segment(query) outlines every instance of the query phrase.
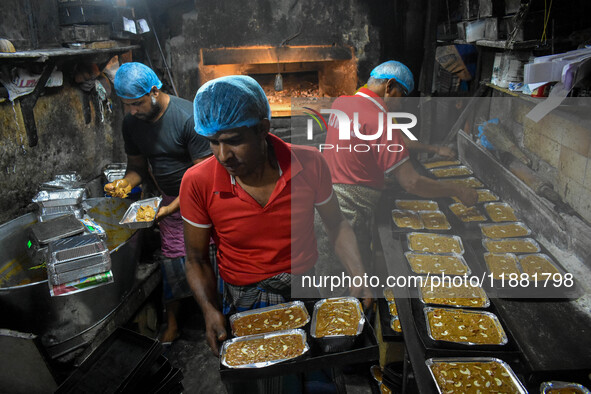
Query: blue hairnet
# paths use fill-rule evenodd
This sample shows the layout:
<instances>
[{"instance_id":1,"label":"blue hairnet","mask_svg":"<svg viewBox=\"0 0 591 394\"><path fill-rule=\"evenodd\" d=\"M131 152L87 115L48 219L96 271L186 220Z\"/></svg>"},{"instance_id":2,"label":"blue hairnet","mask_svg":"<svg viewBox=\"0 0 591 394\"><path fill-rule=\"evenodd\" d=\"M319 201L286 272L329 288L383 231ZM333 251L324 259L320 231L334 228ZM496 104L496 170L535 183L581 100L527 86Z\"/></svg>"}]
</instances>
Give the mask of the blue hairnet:
<instances>
[{"instance_id":1,"label":"blue hairnet","mask_svg":"<svg viewBox=\"0 0 591 394\"><path fill-rule=\"evenodd\" d=\"M261 86L251 77L239 75L234 75L219 78L209 81L200 87L196 94L194 101L194 113L195 129L198 134L205 136L211 136L220 131L244 126L249 127L256 125L264 118L271 119L271 110L266 96Z\"/></svg>"},{"instance_id":2,"label":"blue hairnet","mask_svg":"<svg viewBox=\"0 0 591 394\"><path fill-rule=\"evenodd\" d=\"M414 78L412 73L407 66L397 61L388 61L381 64L376 67L371 71L370 76L376 79L388 79L393 78L399 83L406 88L408 93L411 93L414 89Z\"/></svg>"},{"instance_id":3,"label":"blue hairnet","mask_svg":"<svg viewBox=\"0 0 591 394\"><path fill-rule=\"evenodd\" d=\"M143 96L149 93L153 86L156 86L159 90L162 86L162 82L158 78L152 69L141 63L133 62L122 64L116 73L114 81L114 87L117 95L124 99L135 99Z\"/></svg>"}]
</instances>

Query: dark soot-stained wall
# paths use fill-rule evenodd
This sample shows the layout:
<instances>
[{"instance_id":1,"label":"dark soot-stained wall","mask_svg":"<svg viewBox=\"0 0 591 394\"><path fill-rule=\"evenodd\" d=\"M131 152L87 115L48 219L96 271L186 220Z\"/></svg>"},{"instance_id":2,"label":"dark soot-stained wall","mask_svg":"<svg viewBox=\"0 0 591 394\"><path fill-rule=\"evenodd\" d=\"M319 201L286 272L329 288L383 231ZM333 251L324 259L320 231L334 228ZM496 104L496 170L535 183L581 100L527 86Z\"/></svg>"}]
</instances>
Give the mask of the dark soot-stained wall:
<instances>
[{"instance_id":1,"label":"dark soot-stained wall","mask_svg":"<svg viewBox=\"0 0 591 394\"><path fill-rule=\"evenodd\" d=\"M283 41L299 32L287 45L336 45L353 47L358 61L359 84L364 83L373 67L393 54L384 53L384 48L397 49L393 44L383 44L389 40L394 40L394 2L381 0L369 1L354 0L332 1L302 0L281 0L277 1L261 0L247 2L240 0L213 1L197 0L193 2L177 1L165 9L154 2L152 13L158 27L157 31L161 38L170 61L179 95L186 98L192 98L201 83L198 79L199 49L261 45L280 46ZM158 56L154 46L151 58L158 62ZM419 50L422 54L422 43Z\"/></svg>"},{"instance_id":2,"label":"dark soot-stained wall","mask_svg":"<svg viewBox=\"0 0 591 394\"><path fill-rule=\"evenodd\" d=\"M83 113L83 93L72 81L72 71L75 63L84 59L74 58L64 62L60 68L64 71L64 83L62 87L47 89L37 102L34 112L39 138L38 146L29 147L18 98L13 105L8 99L0 104L0 224L35 209L31 201L37 192L40 183L50 180L57 174L76 170L85 181L98 177L104 164L125 160L120 129L123 112L118 99L112 93L113 113L106 112L104 122L97 119L95 106L90 102L91 121L86 125ZM59 47L58 34L57 2L42 0L33 0L26 2L15 0L1 0L0 5L0 37L11 39L17 51L53 47ZM1 67L9 69L15 65L9 62L3 62ZM28 67L32 65L24 63L20 67Z\"/></svg>"}]
</instances>

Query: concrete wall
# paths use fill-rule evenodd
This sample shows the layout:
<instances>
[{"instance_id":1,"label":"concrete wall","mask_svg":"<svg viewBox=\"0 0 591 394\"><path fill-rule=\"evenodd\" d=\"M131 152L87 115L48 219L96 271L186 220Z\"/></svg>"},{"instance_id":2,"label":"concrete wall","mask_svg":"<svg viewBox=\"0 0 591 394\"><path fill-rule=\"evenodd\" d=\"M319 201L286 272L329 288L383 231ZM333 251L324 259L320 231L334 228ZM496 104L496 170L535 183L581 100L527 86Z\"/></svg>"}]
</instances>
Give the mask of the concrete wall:
<instances>
[{"instance_id":1,"label":"concrete wall","mask_svg":"<svg viewBox=\"0 0 591 394\"><path fill-rule=\"evenodd\" d=\"M74 64L82 59L73 58L64 62L60 67L64 72L64 83L62 87L47 89L37 102L34 111L39 138L38 146L29 147L18 98L14 104L7 100L0 103L0 224L37 208L30 202L38 191L39 184L50 180L57 174L76 170L86 181L101 175L101 169L105 164L124 160L122 139L120 129L123 112L118 99L112 94L113 113L106 112L104 122L97 119L95 106L90 102L91 121L86 125L83 113L83 93L72 81ZM3 0L0 4L0 37L11 39L17 51L60 46L57 2L42 0ZM17 65L9 61L2 61L1 66L4 72ZM18 63L20 67L31 67L26 63Z\"/></svg>"},{"instance_id":2,"label":"concrete wall","mask_svg":"<svg viewBox=\"0 0 591 394\"><path fill-rule=\"evenodd\" d=\"M82 108L82 91L66 82L65 86L57 88L39 99L34 111L39 137L38 146L29 147L18 101L14 106L9 100L0 104L0 191L0 224L35 209L35 205L30 202L37 192L40 183L51 180L54 175L76 170L84 180L90 180L100 175L102 167L107 163L124 161L123 146L120 128L123 112L118 100L113 96L113 113L105 112L105 122L97 122L94 107L91 103L91 123L85 124Z\"/></svg>"},{"instance_id":3,"label":"concrete wall","mask_svg":"<svg viewBox=\"0 0 591 394\"><path fill-rule=\"evenodd\" d=\"M525 98L500 98L493 101L491 116L500 116L502 122L509 125L526 153L532 159L533 167L541 178L551 183L563 200L569 204L587 221L591 223L591 114L589 110L591 103L588 98L573 99L567 109L558 108L536 123L525 116L540 100Z\"/></svg>"}]
</instances>

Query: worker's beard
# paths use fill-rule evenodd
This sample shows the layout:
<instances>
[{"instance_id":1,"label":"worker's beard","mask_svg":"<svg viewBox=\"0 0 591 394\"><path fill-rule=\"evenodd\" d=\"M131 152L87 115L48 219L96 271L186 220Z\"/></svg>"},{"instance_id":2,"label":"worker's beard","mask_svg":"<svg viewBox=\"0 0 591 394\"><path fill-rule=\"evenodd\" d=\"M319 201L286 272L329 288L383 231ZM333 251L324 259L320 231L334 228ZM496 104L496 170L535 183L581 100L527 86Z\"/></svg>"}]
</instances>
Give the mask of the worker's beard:
<instances>
[{"instance_id":1,"label":"worker's beard","mask_svg":"<svg viewBox=\"0 0 591 394\"><path fill-rule=\"evenodd\" d=\"M162 109L162 105L153 97L151 97L151 104L150 111L144 114L136 114L135 117L142 120L150 122L157 118L160 113L161 113Z\"/></svg>"}]
</instances>

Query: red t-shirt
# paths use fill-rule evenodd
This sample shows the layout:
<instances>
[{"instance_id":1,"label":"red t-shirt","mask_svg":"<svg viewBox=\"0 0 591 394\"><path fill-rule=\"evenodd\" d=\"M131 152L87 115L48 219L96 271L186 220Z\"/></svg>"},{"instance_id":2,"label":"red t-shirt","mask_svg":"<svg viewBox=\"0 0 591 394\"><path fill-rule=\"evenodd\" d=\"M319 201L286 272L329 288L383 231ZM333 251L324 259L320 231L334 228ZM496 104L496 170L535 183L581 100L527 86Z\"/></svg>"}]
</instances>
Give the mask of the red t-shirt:
<instances>
[{"instance_id":1,"label":"red t-shirt","mask_svg":"<svg viewBox=\"0 0 591 394\"><path fill-rule=\"evenodd\" d=\"M218 248L217 261L221 277L228 283L236 285L249 285L284 272L304 273L313 267L317 259L316 240L314 234L314 207L325 203L332 197L332 184L329 170L322 156L316 149L288 144L272 134L267 140L272 144L280 169L280 177L266 206L262 207L235 181L214 157L208 159L189 169L183 178L180 191L180 206L183 219L190 224L199 227L211 228L213 238Z\"/></svg>"},{"instance_id":2,"label":"red t-shirt","mask_svg":"<svg viewBox=\"0 0 591 394\"><path fill-rule=\"evenodd\" d=\"M333 184L354 184L366 186L382 190L384 183L384 174L391 171L408 159L408 151L398 130L393 131L391 141L387 137L387 129L386 106L383 99L367 88L361 88L355 96L341 96L334 101L332 108L345 112L351 121L351 128L355 111L359 115L360 133L367 135L375 134L379 127L379 118L382 117L383 132L378 139L368 141L362 140L355 136L352 129L350 140L339 140L339 124L332 115L329 121L325 144L321 150L331 171Z\"/></svg>"}]
</instances>

